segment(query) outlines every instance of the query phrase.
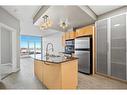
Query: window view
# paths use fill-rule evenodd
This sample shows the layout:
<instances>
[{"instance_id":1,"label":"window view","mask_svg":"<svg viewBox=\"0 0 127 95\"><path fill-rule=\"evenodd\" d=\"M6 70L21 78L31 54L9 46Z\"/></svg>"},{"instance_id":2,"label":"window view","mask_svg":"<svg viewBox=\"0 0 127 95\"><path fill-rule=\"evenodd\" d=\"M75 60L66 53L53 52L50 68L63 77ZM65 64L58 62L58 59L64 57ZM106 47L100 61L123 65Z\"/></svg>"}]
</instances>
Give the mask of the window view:
<instances>
[{"instance_id":1,"label":"window view","mask_svg":"<svg viewBox=\"0 0 127 95\"><path fill-rule=\"evenodd\" d=\"M37 58L41 58L41 53L42 55L41 50L41 37L33 36L21 36L20 41L20 48L21 46L20 51L21 57L28 57Z\"/></svg>"}]
</instances>

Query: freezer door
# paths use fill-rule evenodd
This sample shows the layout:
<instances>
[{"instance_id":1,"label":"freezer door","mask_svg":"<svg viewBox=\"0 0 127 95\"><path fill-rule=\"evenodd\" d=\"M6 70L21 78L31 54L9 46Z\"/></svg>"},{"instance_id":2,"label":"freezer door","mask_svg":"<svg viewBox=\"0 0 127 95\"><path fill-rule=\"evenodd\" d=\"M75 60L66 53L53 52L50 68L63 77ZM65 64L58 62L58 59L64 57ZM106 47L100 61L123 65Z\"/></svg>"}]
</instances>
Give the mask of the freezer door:
<instances>
[{"instance_id":1,"label":"freezer door","mask_svg":"<svg viewBox=\"0 0 127 95\"><path fill-rule=\"evenodd\" d=\"M75 49L79 49L90 48L90 37L82 37L80 38L76 38L75 41Z\"/></svg>"},{"instance_id":2,"label":"freezer door","mask_svg":"<svg viewBox=\"0 0 127 95\"><path fill-rule=\"evenodd\" d=\"M90 65L91 67L90 60L90 51L77 51L76 49L75 54L78 59L79 57L78 64L78 71L81 72L89 74L91 73L91 69Z\"/></svg>"}]
</instances>

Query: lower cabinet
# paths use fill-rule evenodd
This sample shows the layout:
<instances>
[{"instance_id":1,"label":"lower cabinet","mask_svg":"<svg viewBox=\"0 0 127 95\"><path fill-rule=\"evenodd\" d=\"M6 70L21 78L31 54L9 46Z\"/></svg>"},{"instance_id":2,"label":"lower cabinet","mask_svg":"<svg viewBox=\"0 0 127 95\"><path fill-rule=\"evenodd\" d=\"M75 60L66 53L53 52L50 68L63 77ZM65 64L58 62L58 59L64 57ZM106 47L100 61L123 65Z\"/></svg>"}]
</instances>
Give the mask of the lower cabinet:
<instances>
[{"instance_id":1,"label":"lower cabinet","mask_svg":"<svg viewBox=\"0 0 127 95\"><path fill-rule=\"evenodd\" d=\"M44 63L46 64L42 64L44 65L44 69L43 76L44 76L43 83L46 87L54 89L52 88L57 89L61 88L61 68L59 64L49 65L48 64L50 63Z\"/></svg>"},{"instance_id":2,"label":"lower cabinet","mask_svg":"<svg viewBox=\"0 0 127 95\"><path fill-rule=\"evenodd\" d=\"M119 15L105 19L106 20L101 20L96 22L96 30L97 50L97 64L96 68L98 73L105 74L105 75L113 77L118 79L127 80L127 42L127 37L126 24L127 26L126 14L121 14L123 15Z\"/></svg>"},{"instance_id":3,"label":"lower cabinet","mask_svg":"<svg viewBox=\"0 0 127 95\"><path fill-rule=\"evenodd\" d=\"M37 60L35 61L34 62L34 72L37 78L41 81L43 80L43 73L42 75L43 71L43 62L38 60Z\"/></svg>"},{"instance_id":4,"label":"lower cabinet","mask_svg":"<svg viewBox=\"0 0 127 95\"><path fill-rule=\"evenodd\" d=\"M78 85L78 59L70 61L68 61L63 63L59 63L55 64L56 63L45 62L45 63L42 61L35 60L34 63L34 72L37 78L49 89L76 89Z\"/></svg>"}]
</instances>

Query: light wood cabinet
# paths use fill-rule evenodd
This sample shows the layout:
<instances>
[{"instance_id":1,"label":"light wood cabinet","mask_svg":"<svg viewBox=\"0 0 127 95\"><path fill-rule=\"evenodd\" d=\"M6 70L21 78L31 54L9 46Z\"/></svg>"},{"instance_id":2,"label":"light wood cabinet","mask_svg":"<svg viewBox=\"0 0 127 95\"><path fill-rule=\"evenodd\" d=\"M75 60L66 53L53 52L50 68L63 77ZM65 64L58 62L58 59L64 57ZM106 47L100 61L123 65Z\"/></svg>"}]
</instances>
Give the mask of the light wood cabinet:
<instances>
[{"instance_id":1,"label":"light wood cabinet","mask_svg":"<svg viewBox=\"0 0 127 95\"><path fill-rule=\"evenodd\" d=\"M75 39L75 32L73 31L71 32L64 32L66 33L62 36L65 36L65 40Z\"/></svg>"},{"instance_id":2,"label":"light wood cabinet","mask_svg":"<svg viewBox=\"0 0 127 95\"><path fill-rule=\"evenodd\" d=\"M43 84L50 89L52 88L53 89L57 89L61 88L61 69L60 64L54 64L50 63L52 64L49 63L48 63L44 64L44 70L43 77L44 75ZM46 64L51 64L49 65Z\"/></svg>"},{"instance_id":3,"label":"light wood cabinet","mask_svg":"<svg viewBox=\"0 0 127 95\"><path fill-rule=\"evenodd\" d=\"M65 33L63 33L62 38L62 46L65 47L65 43L66 39Z\"/></svg>"},{"instance_id":4,"label":"light wood cabinet","mask_svg":"<svg viewBox=\"0 0 127 95\"><path fill-rule=\"evenodd\" d=\"M66 32L65 34L65 38L66 40L70 39L70 32Z\"/></svg>"},{"instance_id":5,"label":"light wood cabinet","mask_svg":"<svg viewBox=\"0 0 127 95\"><path fill-rule=\"evenodd\" d=\"M37 77L41 82L43 78L42 74L43 75L42 73L43 71L43 62L38 60L37 60L35 61L34 62L34 72Z\"/></svg>"},{"instance_id":6,"label":"light wood cabinet","mask_svg":"<svg viewBox=\"0 0 127 95\"><path fill-rule=\"evenodd\" d=\"M45 62L45 63L42 61L35 60L34 63L34 71L36 76L47 88L52 89L76 89L78 85L78 60L76 59L74 60L73 60L61 63L56 64L48 62Z\"/></svg>"},{"instance_id":7,"label":"light wood cabinet","mask_svg":"<svg viewBox=\"0 0 127 95\"><path fill-rule=\"evenodd\" d=\"M60 88L65 89L76 89L78 85L78 60L72 60L74 61L69 61L62 64L61 65L61 75L62 81L61 79L62 82L61 83L62 87Z\"/></svg>"},{"instance_id":8,"label":"light wood cabinet","mask_svg":"<svg viewBox=\"0 0 127 95\"><path fill-rule=\"evenodd\" d=\"M69 32L69 39L75 39L75 32Z\"/></svg>"},{"instance_id":9,"label":"light wood cabinet","mask_svg":"<svg viewBox=\"0 0 127 95\"><path fill-rule=\"evenodd\" d=\"M93 34L94 30L94 25L89 25L91 26L87 26L76 30L76 37L84 36L91 35Z\"/></svg>"},{"instance_id":10,"label":"light wood cabinet","mask_svg":"<svg viewBox=\"0 0 127 95\"><path fill-rule=\"evenodd\" d=\"M75 30L77 31L75 32L76 31L69 32L65 32L62 37L62 45L65 46L65 42L66 40L75 39L77 37L85 36L89 35L93 35L94 29L94 25L90 25L85 27Z\"/></svg>"},{"instance_id":11,"label":"light wood cabinet","mask_svg":"<svg viewBox=\"0 0 127 95\"><path fill-rule=\"evenodd\" d=\"M65 42L66 40L75 39L76 35L75 36L76 32L72 31L73 32L65 32L62 37L62 46L64 47L65 46Z\"/></svg>"}]
</instances>

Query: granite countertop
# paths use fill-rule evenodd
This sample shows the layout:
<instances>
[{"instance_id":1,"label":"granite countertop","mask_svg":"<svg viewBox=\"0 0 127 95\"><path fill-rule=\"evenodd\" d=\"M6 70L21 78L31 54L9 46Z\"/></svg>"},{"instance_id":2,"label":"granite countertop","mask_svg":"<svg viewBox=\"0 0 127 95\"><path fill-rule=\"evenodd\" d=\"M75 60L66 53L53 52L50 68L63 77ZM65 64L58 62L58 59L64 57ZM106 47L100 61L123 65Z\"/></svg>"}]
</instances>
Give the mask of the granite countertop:
<instances>
[{"instance_id":1,"label":"granite countertop","mask_svg":"<svg viewBox=\"0 0 127 95\"><path fill-rule=\"evenodd\" d=\"M60 57L48 57L44 56L46 57L41 58L43 59L39 58L35 58L35 60L38 60L42 61L56 64L63 63L69 61L75 60L79 58L73 57L69 57L69 58L58 56Z\"/></svg>"}]
</instances>

